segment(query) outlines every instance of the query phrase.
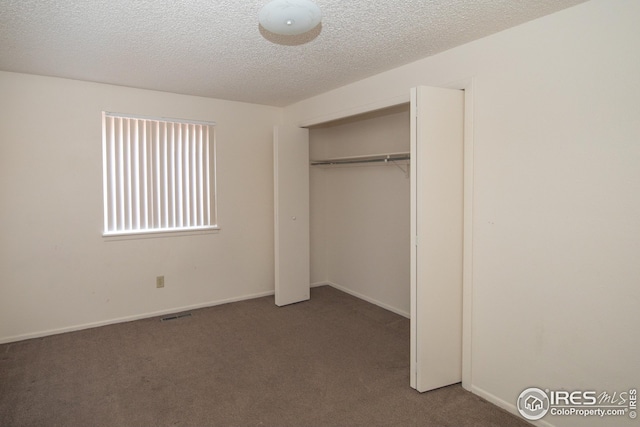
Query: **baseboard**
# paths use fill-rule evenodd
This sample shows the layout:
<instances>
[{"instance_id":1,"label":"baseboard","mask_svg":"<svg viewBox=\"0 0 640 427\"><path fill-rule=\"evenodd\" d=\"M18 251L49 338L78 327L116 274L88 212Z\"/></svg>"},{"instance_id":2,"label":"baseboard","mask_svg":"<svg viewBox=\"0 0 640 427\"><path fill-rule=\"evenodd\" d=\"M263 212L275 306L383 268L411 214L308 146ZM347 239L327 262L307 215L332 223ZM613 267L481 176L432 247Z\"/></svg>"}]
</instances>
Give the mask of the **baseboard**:
<instances>
[{"instance_id":1,"label":"baseboard","mask_svg":"<svg viewBox=\"0 0 640 427\"><path fill-rule=\"evenodd\" d=\"M274 295L274 290L237 297L186 306L172 308L135 315L111 319L103 321L89 323L62 328L53 329L31 333L0 338L0 344L8 343L49 336L59 334L87 329L149 318L191 310L209 307L267 296ZM410 318L409 314L398 309L334 283L328 281L312 283L310 287L316 287L328 285L349 294L405 317Z\"/></svg>"},{"instance_id":2,"label":"baseboard","mask_svg":"<svg viewBox=\"0 0 640 427\"><path fill-rule=\"evenodd\" d=\"M323 282L322 284L331 286L341 291L373 304L395 313L402 316L406 318L410 318L410 314L397 308L381 302L375 299L362 294L345 287L332 282Z\"/></svg>"},{"instance_id":3,"label":"baseboard","mask_svg":"<svg viewBox=\"0 0 640 427\"><path fill-rule=\"evenodd\" d=\"M9 343L64 333L77 331L87 329L149 318L203 308L211 307L219 305L253 299L267 296L274 295L274 290L237 297L186 306L178 307L135 315L106 320L68 327L48 330L32 333L0 338L0 344Z\"/></svg>"},{"instance_id":4,"label":"baseboard","mask_svg":"<svg viewBox=\"0 0 640 427\"><path fill-rule=\"evenodd\" d=\"M329 285L330 287L330 283L325 281L321 281L323 282L319 282L311 283L310 286L311 288L316 287L324 286Z\"/></svg>"},{"instance_id":5,"label":"baseboard","mask_svg":"<svg viewBox=\"0 0 640 427\"><path fill-rule=\"evenodd\" d=\"M555 427L555 425L548 422L544 420L533 421L529 421L523 418L518 411L516 405L513 403L508 402L476 386L472 386L470 391L475 394L495 405L513 414L524 421L529 423L535 426L544 427Z\"/></svg>"}]
</instances>

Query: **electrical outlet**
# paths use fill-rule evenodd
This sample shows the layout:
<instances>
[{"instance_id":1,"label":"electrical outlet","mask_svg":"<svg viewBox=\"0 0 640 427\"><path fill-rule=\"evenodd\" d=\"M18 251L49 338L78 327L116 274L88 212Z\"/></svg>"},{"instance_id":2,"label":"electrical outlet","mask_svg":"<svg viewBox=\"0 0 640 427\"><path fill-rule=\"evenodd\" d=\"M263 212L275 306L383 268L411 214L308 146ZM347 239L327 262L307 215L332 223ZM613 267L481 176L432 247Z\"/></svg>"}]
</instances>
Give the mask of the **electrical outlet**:
<instances>
[{"instance_id":1,"label":"electrical outlet","mask_svg":"<svg viewBox=\"0 0 640 427\"><path fill-rule=\"evenodd\" d=\"M156 279L156 288L164 288L164 276L157 276Z\"/></svg>"}]
</instances>

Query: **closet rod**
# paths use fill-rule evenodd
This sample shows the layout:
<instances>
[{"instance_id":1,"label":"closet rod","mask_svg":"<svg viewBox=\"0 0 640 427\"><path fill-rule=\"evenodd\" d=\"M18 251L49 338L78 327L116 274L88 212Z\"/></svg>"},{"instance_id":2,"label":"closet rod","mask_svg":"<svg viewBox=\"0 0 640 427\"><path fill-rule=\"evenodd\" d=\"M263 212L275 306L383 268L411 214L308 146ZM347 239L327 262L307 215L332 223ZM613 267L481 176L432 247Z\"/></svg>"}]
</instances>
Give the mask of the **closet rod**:
<instances>
[{"instance_id":1,"label":"closet rod","mask_svg":"<svg viewBox=\"0 0 640 427\"><path fill-rule=\"evenodd\" d=\"M391 154L390 155L368 156L364 156L360 158L355 157L353 158L342 158L319 160L311 160L311 166L330 165L355 164L364 163L389 162L406 160L410 160L410 154Z\"/></svg>"}]
</instances>

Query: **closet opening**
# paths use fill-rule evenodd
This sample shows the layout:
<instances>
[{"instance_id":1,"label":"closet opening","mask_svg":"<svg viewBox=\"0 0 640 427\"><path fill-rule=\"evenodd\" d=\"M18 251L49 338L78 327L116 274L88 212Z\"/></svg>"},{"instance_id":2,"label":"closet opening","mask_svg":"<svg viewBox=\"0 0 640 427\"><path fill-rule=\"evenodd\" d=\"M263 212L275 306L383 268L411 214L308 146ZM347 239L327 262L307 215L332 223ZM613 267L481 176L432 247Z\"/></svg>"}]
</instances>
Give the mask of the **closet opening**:
<instances>
[{"instance_id":1,"label":"closet opening","mask_svg":"<svg viewBox=\"0 0 640 427\"><path fill-rule=\"evenodd\" d=\"M316 125L309 127L310 235L310 272L312 286L329 285L410 319L410 136L410 104L405 103L387 108Z\"/></svg>"}]
</instances>

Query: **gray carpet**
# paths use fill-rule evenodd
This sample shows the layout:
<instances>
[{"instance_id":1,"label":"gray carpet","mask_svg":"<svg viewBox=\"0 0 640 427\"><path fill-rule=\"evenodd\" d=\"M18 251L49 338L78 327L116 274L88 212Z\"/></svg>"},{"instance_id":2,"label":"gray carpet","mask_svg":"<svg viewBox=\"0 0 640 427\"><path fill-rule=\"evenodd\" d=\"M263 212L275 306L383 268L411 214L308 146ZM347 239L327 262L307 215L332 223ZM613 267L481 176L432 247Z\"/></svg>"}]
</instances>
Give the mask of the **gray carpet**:
<instances>
[{"instance_id":1,"label":"gray carpet","mask_svg":"<svg viewBox=\"0 0 640 427\"><path fill-rule=\"evenodd\" d=\"M163 322L155 318L13 343L0 345L0 426L419 426L529 426L525 422L455 385L420 395L409 387L409 320L329 287L312 288L311 301L280 308L268 297L191 311L192 316Z\"/></svg>"}]
</instances>

